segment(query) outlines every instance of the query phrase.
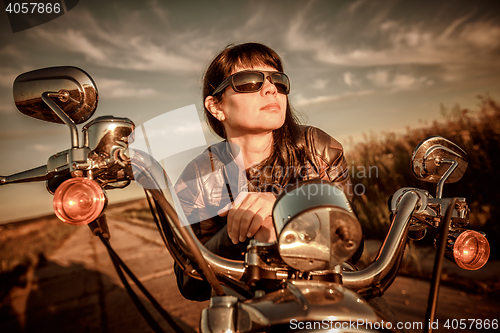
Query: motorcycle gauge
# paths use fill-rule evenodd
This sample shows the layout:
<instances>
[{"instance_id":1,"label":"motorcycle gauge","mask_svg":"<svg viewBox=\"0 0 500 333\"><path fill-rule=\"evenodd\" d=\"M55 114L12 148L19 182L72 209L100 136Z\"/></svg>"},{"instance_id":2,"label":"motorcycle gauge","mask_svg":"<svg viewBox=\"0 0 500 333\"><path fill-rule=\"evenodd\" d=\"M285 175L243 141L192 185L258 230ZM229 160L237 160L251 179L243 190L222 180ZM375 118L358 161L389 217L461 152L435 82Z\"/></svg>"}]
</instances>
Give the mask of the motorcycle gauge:
<instances>
[{"instance_id":1,"label":"motorcycle gauge","mask_svg":"<svg viewBox=\"0 0 500 333\"><path fill-rule=\"evenodd\" d=\"M352 209L344 192L332 183L318 180L299 182L293 187L288 188L277 198L273 210L273 219L279 245L280 256L288 265L296 269L306 271L329 270L349 259L360 245L362 237L362 232L360 224Z\"/></svg>"}]
</instances>

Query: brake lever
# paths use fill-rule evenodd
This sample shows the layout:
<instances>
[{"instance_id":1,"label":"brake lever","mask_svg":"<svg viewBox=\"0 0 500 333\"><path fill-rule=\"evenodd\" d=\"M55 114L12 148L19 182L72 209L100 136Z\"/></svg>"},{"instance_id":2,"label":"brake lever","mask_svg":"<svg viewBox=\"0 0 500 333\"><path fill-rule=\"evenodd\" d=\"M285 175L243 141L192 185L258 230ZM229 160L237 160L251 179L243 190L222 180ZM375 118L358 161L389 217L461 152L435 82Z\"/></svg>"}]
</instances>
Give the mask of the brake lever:
<instances>
[{"instance_id":1,"label":"brake lever","mask_svg":"<svg viewBox=\"0 0 500 333\"><path fill-rule=\"evenodd\" d=\"M53 178L58 174L67 171L69 167L70 163L71 156L72 151L77 149L61 151L49 157L46 165L41 166L31 169L27 170L7 176L0 176L0 185L16 183L35 182L40 181L49 180ZM79 152L82 149L78 149Z\"/></svg>"},{"instance_id":2,"label":"brake lever","mask_svg":"<svg viewBox=\"0 0 500 333\"><path fill-rule=\"evenodd\" d=\"M49 172L46 164L32 169L23 171L12 175L6 176L0 176L0 185L15 183L31 182L47 180L53 177L56 172L55 171Z\"/></svg>"}]
</instances>

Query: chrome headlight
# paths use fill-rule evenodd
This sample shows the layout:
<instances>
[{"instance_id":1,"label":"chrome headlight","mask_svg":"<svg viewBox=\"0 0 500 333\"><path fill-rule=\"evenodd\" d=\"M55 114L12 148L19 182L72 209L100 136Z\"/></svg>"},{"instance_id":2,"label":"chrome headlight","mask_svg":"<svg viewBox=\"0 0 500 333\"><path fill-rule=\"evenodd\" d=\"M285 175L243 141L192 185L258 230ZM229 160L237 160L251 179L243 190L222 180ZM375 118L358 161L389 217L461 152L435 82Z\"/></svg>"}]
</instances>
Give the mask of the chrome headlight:
<instances>
[{"instance_id":1,"label":"chrome headlight","mask_svg":"<svg viewBox=\"0 0 500 333\"><path fill-rule=\"evenodd\" d=\"M295 269L307 271L331 269L335 266L345 261L351 257L359 246L362 238L362 232L361 227L343 191L332 183L317 180L302 182L288 188L277 198L273 211L274 226L278 236L279 250L282 259L290 266Z\"/></svg>"}]
</instances>

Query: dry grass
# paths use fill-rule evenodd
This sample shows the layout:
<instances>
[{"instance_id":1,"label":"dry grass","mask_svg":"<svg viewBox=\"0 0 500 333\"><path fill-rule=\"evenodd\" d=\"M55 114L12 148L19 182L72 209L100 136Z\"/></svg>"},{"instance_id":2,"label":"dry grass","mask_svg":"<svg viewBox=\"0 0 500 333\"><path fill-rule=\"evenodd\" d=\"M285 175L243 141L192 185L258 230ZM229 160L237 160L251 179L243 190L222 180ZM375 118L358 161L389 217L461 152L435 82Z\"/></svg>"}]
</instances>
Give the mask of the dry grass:
<instances>
[{"instance_id":1,"label":"dry grass","mask_svg":"<svg viewBox=\"0 0 500 333\"><path fill-rule=\"evenodd\" d=\"M154 220L151 212L148 206L147 208L131 209L125 210L121 212L111 215L107 215L110 216L119 217L119 218L127 220L139 220L143 222L147 222L154 223Z\"/></svg>"},{"instance_id":2,"label":"dry grass","mask_svg":"<svg viewBox=\"0 0 500 333\"><path fill-rule=\"evenodd\" d=\"M60 246L67 237L76 230L74 226L69 225L62 222L54 216L49 216L20 223L16 223L0 226L0 274L11 271L18 266L37 264L38 260L42 255L47 256Z\"/></svg>"},{"instance_id":3,"label":"dry grass","mask_svg":"<svg viewBox=\"0 0 500 333\"><path fill-rule=\"evenodd\" d=\"M154 219L146 199L140 199L129 202L125 205L121 206L115 205L113 209L107 209L107 216L122 219L134 221L140 220L141 222L150 223L154 224Z\"/></svg>"}]
</instances>

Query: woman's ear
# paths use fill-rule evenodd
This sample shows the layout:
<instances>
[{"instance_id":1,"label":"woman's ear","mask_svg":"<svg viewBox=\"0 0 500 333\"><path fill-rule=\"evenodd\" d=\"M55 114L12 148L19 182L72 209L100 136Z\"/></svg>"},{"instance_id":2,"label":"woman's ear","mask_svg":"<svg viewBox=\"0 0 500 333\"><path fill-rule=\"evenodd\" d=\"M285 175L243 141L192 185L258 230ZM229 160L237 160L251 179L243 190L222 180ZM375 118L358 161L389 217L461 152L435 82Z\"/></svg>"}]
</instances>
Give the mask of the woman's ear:
<instances>
[{"instance_id":1,"label":"woman's ear","mask_svg":"<svg viewBox=\"0 0 500 333\"><path fill-rule=\"evenodd\" d=\"M213 96L207 96L205 100L205 106L208 111L217 119L222 122L225 120L225 115L223 110L221 109L220 104Z\"/></svg>"}]
</instances>

